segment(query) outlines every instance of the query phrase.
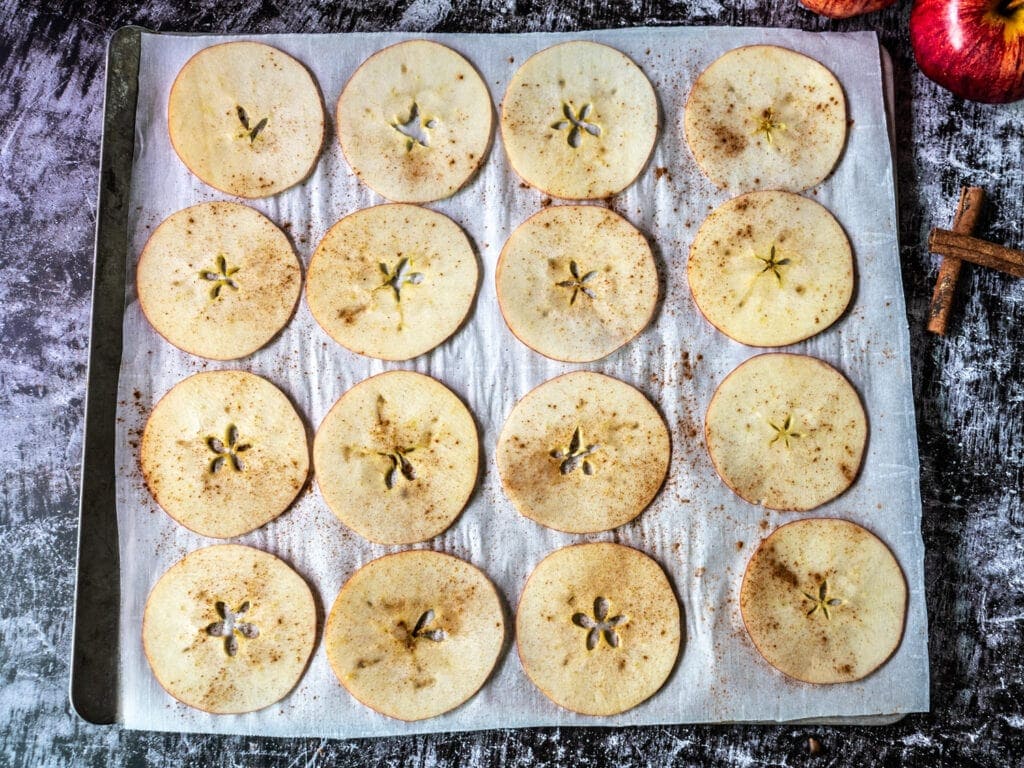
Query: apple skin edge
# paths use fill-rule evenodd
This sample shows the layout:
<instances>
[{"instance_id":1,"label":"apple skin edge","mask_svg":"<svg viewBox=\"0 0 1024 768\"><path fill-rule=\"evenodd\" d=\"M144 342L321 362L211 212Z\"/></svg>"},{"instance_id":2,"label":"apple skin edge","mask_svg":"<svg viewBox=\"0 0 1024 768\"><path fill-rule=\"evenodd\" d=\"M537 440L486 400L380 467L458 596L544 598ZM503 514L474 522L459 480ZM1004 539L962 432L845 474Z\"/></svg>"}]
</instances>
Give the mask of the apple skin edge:
<instances>
[{"instance_id":1,"label":"apple skin edge","mask_svg":"<svg viewBox=\"0 0 1024 768\"><path fill-rule=\"evenodd\" d=\"M813 12L832 18L840 19L853 17L883 9L894 4L897 0L800 0L801 4Z\"/></svg>"},{"instance_id":2,"label":"apple skin edge","mask_svg":"<svg viewBox=\"0 0 1024 768\"><path fill-rule=\"evenodd\" d=\"M910 36L917 64L927 77L962 98L985 103L1008 103L1024 98L1024 0L915 0L910 19Z\"/></svg>"}]
</instances>

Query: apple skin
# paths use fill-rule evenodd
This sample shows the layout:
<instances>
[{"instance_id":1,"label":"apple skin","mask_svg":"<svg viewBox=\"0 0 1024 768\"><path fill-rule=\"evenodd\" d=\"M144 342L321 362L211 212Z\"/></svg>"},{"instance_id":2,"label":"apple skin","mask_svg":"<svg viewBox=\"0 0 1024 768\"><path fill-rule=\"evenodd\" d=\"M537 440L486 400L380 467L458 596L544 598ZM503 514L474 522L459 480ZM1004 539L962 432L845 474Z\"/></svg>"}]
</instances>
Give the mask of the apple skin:
<instances>
[{"instance_id":1,"label":"apple skin","mask_svg":"<svg viewBox=\"0 0 1024 768\"><path fill-rule=\"evenodd\" d=\"M965 99L988 103L1006 103L1024 98L1024 0L916 0L910 18L910 36L917 63L927 77Z\"/></svg>"},{"instance_id":2,"label":"apple skin","mask_svg":"<svg viewBox=\"0 0 1024 768\"><path fill-rule=\"evenodd\" d=\"M833 18L848 18L868 13L882 9L894 4L897 0L800 0L802 5L819 14Z\"/></svg>"}]
</instances>

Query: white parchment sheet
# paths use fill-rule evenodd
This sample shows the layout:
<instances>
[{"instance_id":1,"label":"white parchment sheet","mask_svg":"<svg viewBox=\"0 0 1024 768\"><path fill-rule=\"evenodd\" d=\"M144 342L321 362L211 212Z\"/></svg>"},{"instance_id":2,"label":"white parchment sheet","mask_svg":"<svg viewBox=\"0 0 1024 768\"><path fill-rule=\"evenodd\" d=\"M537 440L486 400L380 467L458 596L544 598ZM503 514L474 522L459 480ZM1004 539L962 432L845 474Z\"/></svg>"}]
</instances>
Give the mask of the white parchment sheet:
<instances>
[{"instance_id":1,"label":"white parchment sheet","mask_svg":"<svg viewBox=\"0 0 1024 768\"><path fill-rule=\"evenodd\" d=\"M127 289L117 431L117 494L121 567L120 711L126 726L145 729L344 737L561 724L604 725L783 720L893 714L928 710L928 670L918 463L905 311L898 255L894 173L886 120L879 46L873 33L815 34L789 30L705 28L654 28L562 34L468 35L351 34L247 36L277 46L306 64L317 78L328 111L328 134L319 164L308 181L273 198L249 202L289 232L304 266L329 225L357 209L384 202L352 175L334 135L333 110L343 86L363 59L387 45L416 36L436 40L461 52L479 69L498 105L510 77L529 55L560 41L584 39L610 44L632 57L654 83L660 104L662 127L650 162L636 182L609 203L649 237L655 251L662 288L653 322L636 340L604 360L584 366L550 361L517 342L502 320L495 296L494 269L502 245L515 227L550 201L521 182L507 162L498 133L478 176L452 198L427 206L453 218L472 237L482 266L478 296L466 325L441 347L412 361L392 364L354 355L332 341L313 321L303 296L291 323L270 346L239 362L209 362L181 352L160 338L142 316L131 278ZM240 716L212 716L177 703L158 686L144 657L140 636L145 598L160 575L188 552L217 542L187 531L162 512L145 488L138 466L138 440L151 407L168 389L192 372L237 367L265 376L291 396L312 434L338 396L369 375L396 368L418 370L441 380L465 401L478 421L484 457L479 485L463 514L446 533L420 546L448 552L473 562L495 580L505 603L510 634L491 680L469 702L446 715L414 724L389 719L357 703L334 678L319 640L308 668L292 695L263 711ZM834 327L789 349L822 357L845 373L862 394L871 430L863 471L849 492L818 510L817 515L848 517L875 532L893 549L907 576L910 597L905 636L895 656L876 673L852 685L814 686L790 681L760 658L743 629L737 594L746 562L761 537L799 514L767 512L734 496L715 475L702 441L703 415L715 387L732 368L760 351L733 342L703 320L690 298L685 271L688 247L707 212L728 198L700 174L685 144L681 113L692 82L709 63L732 47L767 42L785 45L822 61L839 77L848 98L850 129L846 150L834 174L807 195L825 204L845 227L855 252L857 283L852 307ZM590 718L559 709L527 680L511 637L512 613L530 571L547 553L574 542L616 540L648 552L665 568L681 603L685 626L679 662L663 689L647 702L615 718ZM669 479L651 506L633 522L611 532L577 536L548 530L520 516L504 496L494 463L494 447L502 424L518 399L541 382L577 368L601 371L637 386L657 405L669 424L673 445ZM131 196L129 276L150 233L166 216L189 205L226 198L191 175L172 150L165 126L170 83L188 58L207 45L240 38L143 34ZM371 559L403 548L370 544L335 520L313 483L288 512L262 529L235 540L278 554L308 580L318 599L321 624L346 578Z\"/></svg>"}]
</instances>

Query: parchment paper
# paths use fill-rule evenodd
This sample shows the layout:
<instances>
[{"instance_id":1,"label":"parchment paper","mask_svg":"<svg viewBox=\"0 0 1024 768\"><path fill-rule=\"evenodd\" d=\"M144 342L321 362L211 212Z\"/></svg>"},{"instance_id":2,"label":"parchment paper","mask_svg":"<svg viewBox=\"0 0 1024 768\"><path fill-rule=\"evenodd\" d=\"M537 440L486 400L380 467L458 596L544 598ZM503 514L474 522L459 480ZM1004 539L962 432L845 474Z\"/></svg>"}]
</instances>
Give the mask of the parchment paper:
<instances>
[{"instance_id":1,"label":"parchment paper","mask_svg":"<svg viewBox=\"0 0 1024 768\"><path fill-rule=\"evenodd\" d=\"M478 297L467 324L441 348L407 363L387 363L353 355L332 341L314 322L303 298L290 324L271 345L242 361L215 364L178 351L157 335L142 316L131 280L126 298L116 457L122 604L119 642L121 719L132 728L343 737L544 725L762 721L889 714L928 710L928 669L918 462L905 311L898 256L893 164L887 127L879 46L873 33L815 34L786 30L705 28L655 28L563 34L469 35L400 34L280 35L256 37L297 57L315 73L330 117L323 155L308 181L271 199L249 202L288 231L305 266L325 229L348 212L385 201L355 180L335 139L332 114L342 87L363 59L385 46L414 36L438 40L463 53L481 71L497 105L513 72L529 55L558 41L586 39L607 43L630 55L651 78L660 100L662 128L651 161L637 181L609 203L649 237L656 253L662 288L656 317L638 339L604 360L584 366L551 362L518 343L503 323L495 298L494 267L502 245L515 227L547 202L513 173L497 136L475 180L450 199L428 206L450 216L466 230L477 247L482 270ZM215 543L181 527L160 510L144 486L138 467L138 440L151 407L170 387L193 372L215 368L242 368L265 376L292 397L312 434L338 396L365 377L394 368L415 369L440 379L466 402L478 420L484 457L481 481L465 512L448 532L423 545L468 559L489 574L504 596L510 634L491 680L467 704L441 717L410 724L392 720L359 704L336 682L319 641L306 673L290 696L263 711L240 716L213 716L176 703L155 681L142 651L140 632L145 598L160 575L187 552ZM910 601L903 643L889 663L860 683L816 687L791 681L762 661L743 630L736 599L745 564L760 538L800 514L767 512L732 495L712 470L702 439L703 415L712 392L727 372L759 351L731 341L702 319L689 294L685 274L687 248L705 215L728 197L701 175L684 142L681 111L694 78L720 54L738 45L778 43L815 57L836 73L847 94L851 132L835 174L808 194L830 208L849 234L856 258L857 285L851 310L829 331L787 349L821 357L846 373L864 397L871 433L862 473L850 491L815 513L852 519L874 531L894 550L908 578ZM640 548L663 564L682 604L686 632L677 667L659 694L625 714L605 719L575 715L552 704L524 675L511 637L512 613L529 572L548 552L574 542L610 539ZM601 371L637 386L659 406L671 429L673 448L669 478L656 500L637 520L612 532L582 536L553 532L520 516L503 495L493 459L500 426L519 397L550 377L580 368ZM172 151L165 126L168 91L177 72L193 53L229 37L143 34L131 193L129 275L150 232L171 212L199 202L226 198L194 178ZM362 564L401 547L374 546L346 528L328 511L314 483L281 518L237 541L278 554L308 580L319 601L320 627L342 584Z\"/></svg>"}]
</instances>

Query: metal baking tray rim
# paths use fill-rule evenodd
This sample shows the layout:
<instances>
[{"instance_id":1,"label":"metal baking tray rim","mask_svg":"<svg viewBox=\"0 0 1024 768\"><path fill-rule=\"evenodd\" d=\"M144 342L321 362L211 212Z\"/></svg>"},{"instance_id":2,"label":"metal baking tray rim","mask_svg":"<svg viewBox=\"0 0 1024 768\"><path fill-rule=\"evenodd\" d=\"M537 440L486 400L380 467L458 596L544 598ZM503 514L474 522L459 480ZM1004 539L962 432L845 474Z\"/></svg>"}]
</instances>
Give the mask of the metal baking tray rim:
<instances>
[{"instance_id":1,"label":"metal baking tray rim","mask_svg":"<svg viewBox=\"0 0 1024 768\"><path fill-rule=\"evenodd\" d=\"M80 719L94 725L114 725L121 722L117 693L119 683L120 649L117 643L120 593L118 535L114 489L114 431L117 403L117 381L122 349L122 319L124 310L128 191L134 150L135 113L142 34L154 31L133 24L117 29L108 41L94 251L90 349L85 400L85 428L80 479L79 521L69 697L72 708ZM768 721L746 721L742 724L861 725L889 725L906 716L899 713L870 716ZM893 116L895 112L892 59L885 47L879 44L891 147L895 157ZM584 727L603 727L598 722Z\"/></svg>"}]
</instances>

